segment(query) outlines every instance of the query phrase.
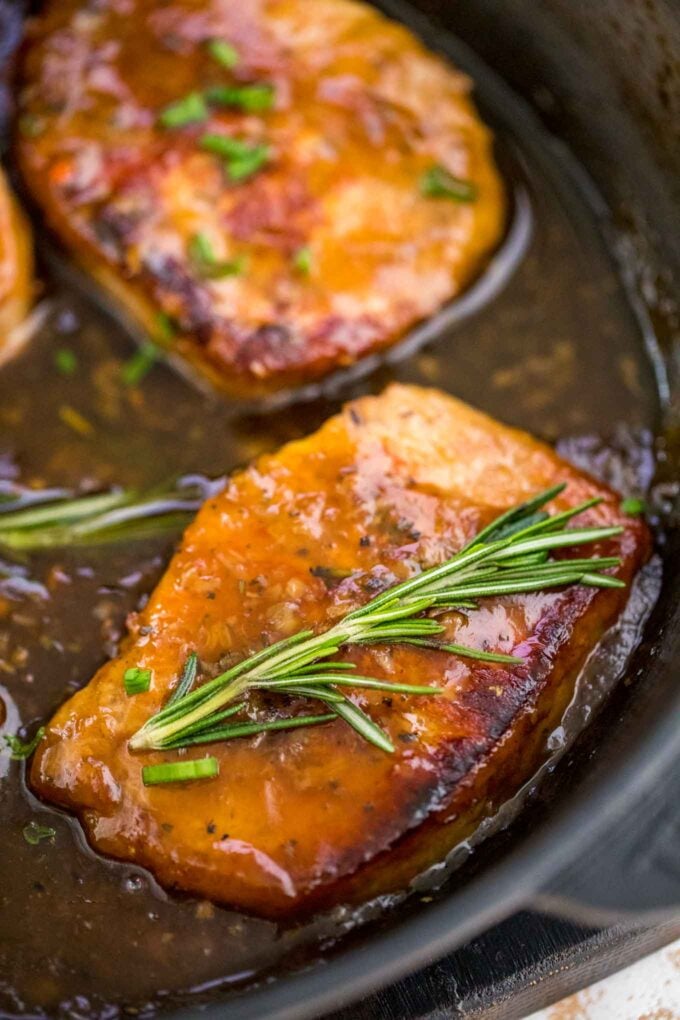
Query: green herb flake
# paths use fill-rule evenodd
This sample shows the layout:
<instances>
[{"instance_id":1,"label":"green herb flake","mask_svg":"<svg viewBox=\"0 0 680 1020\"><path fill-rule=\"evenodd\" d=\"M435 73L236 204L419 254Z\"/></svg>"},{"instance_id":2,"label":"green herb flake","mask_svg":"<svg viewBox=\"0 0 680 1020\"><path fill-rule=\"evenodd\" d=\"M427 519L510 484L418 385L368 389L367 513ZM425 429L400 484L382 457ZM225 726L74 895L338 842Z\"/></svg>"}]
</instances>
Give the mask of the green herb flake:
<instances>
[{"instance_id":1,"label":"green herb flake","mask_svg":"<svg viewBox=\"0 0 680 1020\"><path fill-rule=\"evenodd\" d=\"M647 508L645 501L642 498L630 497L622 500L620 504L620 511L630 516L638 516L642 515L646 512Z\"/></svg>"},{"instance_id":2,"label":"green herb flake","mask_svg":"<svg viewBox=\"0 0 680 1020\"><path fill-rule=\"evenodd\" d=\"M61 348L55 352L54 359L55 367L59 373L65 376L70 376L74 374L78 367L78 360L75 352L68 348Z\"/></svg>"},{"instance_id":3,"label":"green herb flake","mask_svg":"<svg viewBox=\"0 0 680 1020\"><path fill-rule=\"evenodd\" d=\"M217 260L212 243L207 234L201 232L193 236L189 243L189 254L193 262L200 266L204 265L211 266L215 264Z\"/></svg>"},{"instance_id":4,"label":"green herb flake","mask_svg":"<svg viewBox=\"0 0 680 1020\"><path fill-rule=\"evenodd\" d=\"M313 264L313 256L310 246L304 246L296 251L293 258L293 264L295 269L302 275L310 275Z\"/></svg>"},{"instance_id":5,"label":"green herb flake","mask_svg":"<svg viewBox=\"0 0 680 1020\"><path fill-rule=\"evenodd\" d=\"M211 57L219 64L226 69L233 69L239 64L239 54L235 47L230 43L222 39L214 38L207 41L206 48Z\"/></svg>"},{"instance_id":6,"label":"green herb flake","mask_svg":"<svg viewBox=\"0 0 680 1020\"><path fill-rule=\"evenodd\" d=\"M39 825L36 821L31 821L23 828L23 837L28 844L35 846L39 844L44 840L52 840L56 835L56 831L53 827Z\"/></svg>"},{"instance_id":7,"label":"green herb flake","mask_svg":"<svg viewBox=\"0 0 680 1020\"><path fill-rule=\"evenodd\" d=\"M265 145L259 145L253 147L250 151L238 157L234 157L226 161L225 167L227 174L231 181L238 183L248 179L264 167L269 158L269 148Z\"/></svg>"},{"instance_id":8,"label":"green herb flake","mask_svg":"<svg viewBox=\"0 0 680 1020\"><path fill-rule=\"evenodd\" d=\"M261 169L268 161L270 154L269 147L263 143L254 144L231 136L213 133L206 133L200 140L200 147L204 150L219 156L225 160L225 170L230 179L235 182L239 182L248 178Z\"/></svg>"},{"instance_id":9,"label":"green herb flake","mask_svg":"<svg viewBox=\"0 0 680 1020\"><path fill-rule=\"evenodd\" d=\"M205 99L201 93L194 92L181 99L167 106L161 113L158 119L161 126L167 129L173 129L204 121L208 115L208 111Z\"/></svg>"},{"instance_id":10,"label":"green herb flake","mask_svg":"<svg viewBox=\"0 0 680 1020\"><path fill-rule=\"evenodd\" d=\"M247 263L245 256L238 256L232 260L219 262L216 263L207 270L206 275L212 279L218 279L233 276L242 275L245 270Z\"/></svg>"},{"instance_id":11,"label":"green herb flake","mask_svg":"<svg viewBox=\"0 0 680 1020\"><path fill-rule=\"evenodd\" d=\"M424 197L449 199L457 202L466 203L474 201L477 196L477 189L472 182L455 177L447 169L440 165L433 165L423 173L420 179L420 192Z\"/></svg>"},{"instance_id":12,"label":"green herb flake","mask_svg":"<svg viewBox=\"0 0 680 1020\"><path fill-rule=\"evenodd\" d=\"M129 696L147 692L150 687L152 675L151 669L138 667L130 667L124 672L123 681L126 693Z\"/></svg>"},{"instance_id":13,"label":"green herb flake","mask_svg":"<svg viewBox=\"0 0 680 1020\"><path fill-rule=\"evenodd\" d=\"M12 760L24 760L31 756L43 738L45 733L45 727L40 727L32 739L27 742L22 741L17 735L4 734L4 739L11 752L10 756Z\"/></svg>"},{"instance_id":14,"label":"green herb flake","mask_svg":"<svg viewBox=\"0 0 680 1020\"><path fill-rule=\"evenodd\" d=\"M220 106L235 107L250 113L259 113L268 111L273 108L275 100L275 91L273 86L269 84L251 84L236 86L219 86L208 89L204 94L205 99L209 103Z\"/></svg>"},{"instance_id":15,"label":"green herb flake","mask_svg":"<svg viewBox=\"0 0 680 1020\"><path fill-rule=\"evenodd\" d=\"M155 338L157 343L163 345L167 345L173 340L177 333L177 329L176 324L173 318L164 312L159 312L156 317L156 323Z\"/></svg>"},{"instance_id":16,"label":"green herb flake","mask_svg":"<svg viewBox=\"0 0 680 1020\"><path fill-rule=\"evenodd\" d=\"M225 159L240 158L249 154L253 149L253 145L245 140L222 134L216 133L206 133L200 138L199 143L200 147L205 151L213 153Z\"/></svg>"},{"instance_id":17,"label":"green herb flake","mask_svg":"<svg viewBox=\"0 0 680 1020\"><path fill-rule=\"evenodd\" d=\"M142 779L145 786L157 785L178 782L183 782L216 777L219 773L219 764L216 758L211 756L204 758L162 763L154 765L144 766L142 770Z\"/></svg>"},{"instance_id":18,"label":"green herb flake","mask_svg":"<svg viewBox=\"0 0 680 1020\"><path fill-rule=\"evenodd\" d=\"M121 380L127 387L136 387L147 375L155 363L159 360L160 354L158 347L150 341L146 341L121 368Z\"/></svg>"},{"instance_id":19,"label":"green herb flake","mask_svg":"<svg viewBox=\"0 0 680 1020\"><path fill-rule=\"evenodd\" d=\"M189 255L198 273L203 277L209 279L217 279L229 276L240 275L245 267L245 258L240 256L232 260L221 261L217 259L213 246L208 236L204 233L200 233L193 236L189 244Z\"/></svg>"}]
</instances>

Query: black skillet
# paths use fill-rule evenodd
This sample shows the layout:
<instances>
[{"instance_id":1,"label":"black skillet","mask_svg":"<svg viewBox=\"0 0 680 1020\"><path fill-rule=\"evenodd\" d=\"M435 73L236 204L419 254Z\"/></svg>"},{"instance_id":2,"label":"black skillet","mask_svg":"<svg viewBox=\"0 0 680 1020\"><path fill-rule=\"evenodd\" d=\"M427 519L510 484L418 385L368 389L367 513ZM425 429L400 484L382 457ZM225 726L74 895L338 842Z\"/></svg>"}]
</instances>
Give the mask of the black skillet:
<instances>
[{"instance_id":1,"label":"black skillet","mask_svg":"<svg viewBox=\"0 0 680 1020\"><path fill-rule=\"evenodd\" d=\"M588 408L586 425L601 433L621 422L654 431L657 457L653 504L663 565L662 591L623 682L530 800L519 821L475 851L464 867L438 893L405 902L326 950L286 964L266 982L230 993L206 993L200 1001L206 1017L304 1019L338 1008L447 954L477 933L522 907L536 907L590 922L625 916L678 922L680 911L680 561L674 486L678 479L677 321L673 302L680 266L680 8L670 0L602 0L596 5L574 0L425 0L408 9L396 0L384 0L383 8L410 23L434 49L445 48L477 81L479 103L500 134L501 161L511 172L537 152L522 134L534 134L550 160L563 166L565 206L578 231L581 206L569 207L569 188L582 192L610 252L633 318L637 360L647 365L646 396L628 406L624 392L604 385L601 408L591 379L577 377L562 399L583 402ZM481 377L475 377L475 352L484 348L484 320L472 319L453 335L447 349L462 373L451 388L474 402ZM541 425L544 410L520 410L489 400L491 411L554 439L561 426ZM365 385L377 389L390 374L418 378L416 369L379 370ZM300 421L312 421L326 412L334 397L299 411ZM580 338L582 358L602 341L597 320L591 337ZM197 1003L184 999L174 1016L194 1016ZM546 289L556 268L537 261ZM583 361L583 373L603 373L605 363ZM498 364L503 360L504 334L493 337ZM622 334L608 340L609 350L632 341ZM534 211L540 228L542 199L539 188ZM492 343L484 371L494 370ZM454 32L464 44L447 37L445 29ZM178 1001L167 996L165 1009Z\"/></svg>"}]
</instances>

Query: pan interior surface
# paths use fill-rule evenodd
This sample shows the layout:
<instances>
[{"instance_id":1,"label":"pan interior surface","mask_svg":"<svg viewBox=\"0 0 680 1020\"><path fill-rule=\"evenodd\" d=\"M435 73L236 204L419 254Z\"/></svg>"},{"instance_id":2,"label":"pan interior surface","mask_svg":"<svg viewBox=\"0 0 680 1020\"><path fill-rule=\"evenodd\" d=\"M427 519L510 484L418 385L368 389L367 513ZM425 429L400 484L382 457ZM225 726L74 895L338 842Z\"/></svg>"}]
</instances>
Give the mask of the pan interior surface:
<instances>
[{"instance_id":1,"label":"pan interior surface","mask_svg":"<svg viewBox=\"0 0 680 1020\"><path fill-rule=\"evenodd\" d=\"M138 389L121 385L121 369L135 349L128 330L66 266L52 239L35 223L43 264L45 318L29 348L0 374L0 479L77 487L85 479L98 488L114 484L147 488L181 473L223 474L258 454L315 429L350 396L379 391L391 380L438 386L500 418L553 443L619 488L645 490L659 482L662 503L674 450L663 433L668 381L654 329L659 323L646 313L602 197L567 147L547 133L531 109L458 42L438 28L431 31L437 45L476 80L476 98L497 139L497 154L526 232L522 249L497 290L463 316L453 306L434 319L406 357L395 356L359 377L333 382L291 407L245 410L198 392L166 366L157 363ZM357 945L374 932L397 934L399 920L430 909L427 889L399 907L386 901L359 912L343 908L290 930L205 903L167 895L142 870L100 859L85 846L78 826L69 818L38 803L20 780L16 763L3 784L2 907L11 924L0 945L0 1012L7 1016L62 1015L109 1018L130 1011L140 1015L208 1003L243 991L272 975L313 965L351 933ZM20 584L0 590L0 603L7 604L0 656L9 667L0 675L0 693L12 731L41 722L112 653L123 632L125 619L159 578L171 547L161 538L145 545L33 555L22 567L50 591L49 599L35 598ZM523 840L531 828L531 816L476 854L439 896L454 896L500 852ZM25 842L22 830L33 819L56 830L54 841L37 847ZM55 371L55 351L77 350L77 371L62 375ZM400 4L397 13L421 32L422 16Z\"/></svg>"}]
</instances>

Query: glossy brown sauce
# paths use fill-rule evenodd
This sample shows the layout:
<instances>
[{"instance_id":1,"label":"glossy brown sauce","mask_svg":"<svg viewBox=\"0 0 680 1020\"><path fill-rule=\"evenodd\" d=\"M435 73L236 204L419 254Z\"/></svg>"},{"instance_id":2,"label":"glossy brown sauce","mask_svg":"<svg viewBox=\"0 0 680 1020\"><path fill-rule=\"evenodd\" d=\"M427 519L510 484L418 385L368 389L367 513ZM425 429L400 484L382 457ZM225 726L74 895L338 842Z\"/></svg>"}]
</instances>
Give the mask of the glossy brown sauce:
<instances>
[{"instance_id":1,"label":"glossy brown sauce","mask_svg":"<svg viewBox=\"0 0 680 1020\"><path fill-rule=\"evenodd\" d=\"M499 157L511 184L529 196L534 227L527 251L504 289L471 316L443 315L427 328L432 338L406 360L395 360L322 396L263 414L203 395L162 365L153 369L138 389L123 386L119 369L134 349L129 335L66 270L47 238L43 240L46 322L28 350L0 373L0 476L35 485L149 485L186 471L217 475L316 427L350 395L379 391L390 379L437 385L502 419L555 442L598 471L623 472L623 481L649 483L654 468L650 438L658 423L657 386L636 316L608 249L585 180L564 152L546 139L528 114L490 79L477 75L481 111L497 132ZM290 931L197 901L167 896L146 873L98 858L85 847L77 824L37 803L23 783L24 766L0 755L0 800L4 836L0 848L0 1014L106 1017L149 1014L177 1002L213 995L216 987L247 983L270 970L307 962L358 921L346 909ZM127 613L139 605L163 569L171 544L165 538L152 543L39 555L20 563L47 591L47 597L28 591L22 578L0 580L0 691L4 732L15 732L20 721L30 732L114 650ZM55 841L29 846L21 832L32 818L56 828ZM564 437L611 435L625 422L627 439L613 458L604 444ZM54 351L65 347L77 352L78 370L68 378L55 371ZM622 667L620 648L605 670L613 678ZM365 921L390 907L377 903L360 917ZM87 423L74 430L70 407ZM638 618L649 608L650 595L640 601Z\"/></svg>"}]
</instances>

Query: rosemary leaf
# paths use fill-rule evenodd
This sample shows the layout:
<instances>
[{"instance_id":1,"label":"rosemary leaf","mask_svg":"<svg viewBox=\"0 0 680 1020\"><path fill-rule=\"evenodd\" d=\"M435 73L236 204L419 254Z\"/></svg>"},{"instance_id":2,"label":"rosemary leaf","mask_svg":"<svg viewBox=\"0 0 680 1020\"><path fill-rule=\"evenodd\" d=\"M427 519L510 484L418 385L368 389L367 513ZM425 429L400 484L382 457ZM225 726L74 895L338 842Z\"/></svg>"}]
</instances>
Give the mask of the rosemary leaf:
<instances>
[{"instance_id":1,"label":"rosemary leaf","mask_svg":"<svg viewBox=\"0 0 680 1020\"><path fill-rule=\"evenodd\" d=\"M370 719L370 717L350 701L346 700L343 704L332 704L331 706L334 712L366 740L380 749L389 753L393 753L395 749L388 735Z\"/></svg>"},{"instance_id":2,"label":"rosemary leaf","mask_svg":"<svg viewBox=\"0 0 680 1020\"><path fill-rule=\"evenodd\" d=\"M178 684L168 700L167 705L170 706L175 702L185 697L192 688L196 678L198 666L198 657L196 652L191 652L187 658Z\"/></svg>"},{"instance_id":3,"label":"rosemary leaf","mask_svg":"<svg viewBox=\"0 0 680 1020\"><path fill-rule=\"evenodd\" d=\"M239 737L256 735L262 733L272 731L287 730L320 724L330 721L335 717L331 714L321 715L300 716L259 723L255 722L236 724L231 726L217 728L198 733L185 740L167 743L165 747L169 749L232 739Z\"/></svg>"}]
</instances>

